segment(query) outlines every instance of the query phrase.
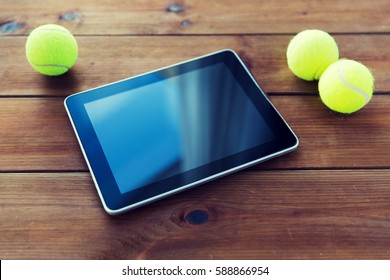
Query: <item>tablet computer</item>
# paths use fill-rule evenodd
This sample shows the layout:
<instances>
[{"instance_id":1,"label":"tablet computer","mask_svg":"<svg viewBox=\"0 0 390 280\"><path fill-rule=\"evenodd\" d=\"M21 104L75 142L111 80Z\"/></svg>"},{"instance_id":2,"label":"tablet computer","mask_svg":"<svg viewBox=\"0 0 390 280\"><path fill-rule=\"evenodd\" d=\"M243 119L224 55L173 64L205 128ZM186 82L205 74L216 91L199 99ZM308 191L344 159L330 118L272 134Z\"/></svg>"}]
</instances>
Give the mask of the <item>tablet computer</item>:
<instances>
[{"instance_id":1,"label":"tablet computer","mask_svg":"<svg viewBox=\"0 0 390 280\"><path fill-rule=\"evenodd\" d=\"M134 77L75 94L65 98L65 106L104 208L110 214L118 214L250 166L293 150L298 146L298 139L261 89L238 55L233 50L223 50Z\"/></svg>"}]
</instances>

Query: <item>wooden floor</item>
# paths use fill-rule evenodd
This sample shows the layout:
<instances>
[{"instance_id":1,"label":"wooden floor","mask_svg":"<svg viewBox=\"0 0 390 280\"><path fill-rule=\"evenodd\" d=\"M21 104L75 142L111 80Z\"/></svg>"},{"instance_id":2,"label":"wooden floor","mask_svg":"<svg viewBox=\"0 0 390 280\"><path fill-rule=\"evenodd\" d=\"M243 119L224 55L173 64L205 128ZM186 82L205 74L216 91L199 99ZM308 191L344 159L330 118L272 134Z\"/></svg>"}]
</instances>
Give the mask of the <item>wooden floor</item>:
<instances>
[{"instance_id":1,"label":"wooden floor","mask_svg":"<svg viewBox=\"0 0 390 280\"><path fill-rule=\"evenodd\" d=\"M81 0L76 1L2 0L0 16L0 259L390 259L390 4L388 0L352 1L263 1L253 0L103 1ZM277 108L299 137L301 144L298 151L117 217L111 217L104 212L63 106L64 98L73 93L125 78L224 48L234 48L243 59ZM362 110L349 116L333 113L321 103L315 82L304 82L293 76L286 66L285 52L291 37L299 31L314 28L324 29L334 35L342 56L361 61L372 69L376 80L374 99ZM33 28L45 23L58 23L70 29L75 35L79 44L79 58L74 68L64 76L49 78L34 72L27 63L24 53L26 38Z\"/></svg>"}]
</instances>

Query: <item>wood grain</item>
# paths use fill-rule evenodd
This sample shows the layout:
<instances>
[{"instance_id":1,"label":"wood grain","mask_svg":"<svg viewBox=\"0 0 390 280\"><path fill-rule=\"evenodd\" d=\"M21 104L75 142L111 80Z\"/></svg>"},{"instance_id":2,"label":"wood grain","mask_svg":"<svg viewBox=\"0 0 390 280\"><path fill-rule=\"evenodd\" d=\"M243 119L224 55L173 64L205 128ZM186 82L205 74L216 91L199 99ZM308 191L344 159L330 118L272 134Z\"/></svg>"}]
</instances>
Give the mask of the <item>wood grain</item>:
<instances>
[{"instance_id":1,"label":"wood grain","mask_svg":"<svg viewBox=\"0 0 390 280\"><path fill-rule=\"evenodd\" d=\"M279 169L294 168L325 168L329 167L346 168L389 168L390 161L390 141L390 99L385 95L376 95L368 106L363 110L351 116L344 116L329 111L321 102L318 96L271 96L271 100L296 133L301 142L299 149L288 155L257 166L252 168L275 168ZM0 171L46 170L67 171L85 171L86 167L79 147L64 108L62 98L0 98L0 119L7 121L0 122Z\"/></svg>"},{"instance_id":2,"label":"wood grain","mask_svg":"<svg viewBox=\"0 0 390 280\"><path fill-rule=\"evenodd\" d=\"M89 0L69 1L46 1L42 0L34 1L23 0L14 5L12 0L3 0L1 5L0 20L0 32L6 35L21 34L27 34L36 26L48 23L57 23L67 26L74 33L78 35L108 35L183 34L247 34L294 33L304 29L313 28L325 29L330 32L349 33L390 32L390 6L387 0L366 1L362 0L354 1L353 5L348 0L338 1L323 1L310 2L302 0L298 1L276 0L263 1L251 0L243 0L238 3L234 0L197 0L161 1L157 0L143 1L126 1L114 0L93 2ZM170 9L170 4L177 7Z\"/></svg>"},{"instance_id":3,"label":"wood grain","mask_svg":"<svg viewBox=\"0 0 390 280\"><path fill-rule=\"evenodd\" d=\"M390 5L388 0L358 1L288 1L224 0L208 1L204 0L70 1L18 1L2 0L0 8L0 259L390 259L390 75ZM111 217L104 212L64 108L63 100L68 95L139 74L224 48L236 50L276 107L297 134L301 144L296 151L117 217ZM318 95L316 82L305 82L293 76L286 65L285 52L290 39L297 31L318 28L330 32L338 43L341 56L361 61L373 70L375 78L375 96L365 109L349 116L337 114L324 107ZM65 26L75 34L79 45L79 60L68 74L58 77L45 77L33 71L25 60L24 47L28 35L37 25L55 22Z\"/></svg>"},{"instance_id":4,"label":"wood grain","mask_svg":"<svg viewBox=\"0 0 390 280\"><path fill-rule=\"evenodd\" d=\"M117 217L110 217L103 212L88 173L0 174L0 190L3 195L0 204L0 215L2 219L2 234L0 240L0 256L4 258L43 259L47 258L64 259L202 259L256 259L270 258L287 259L386 259L390 257L390 189L388 185L390 178L389 170L374 170L369 172L358 170L321 170L241 172L235 174ZM208 217L199 223L194 223L194 216L203 214Z\"/></svg>"},{"instance_id":5,"label":"wood grain","mask_svg":"<svg viewBox=\"0 0 390 280\"><path fill-rule=\"evenodd\" d=\"M107 37L103 36L77 37L79 44L79 58L74 67L67 75L59 77L46 77L36 72L28 65L24 52L25 37L6 37L0 39L0 48L3 54L0 75L0 96L64 96L153 70L225 48L234 49L240 55L264 90L270 94L275 93L291 94L302 93L317 94L317 83L303 81L295 77L290 71L287 66L285 54L291 36L207 36L183 37L179 36L149 37ZM340 57L346 57L360 61L372 69L375 76L375 87L377 93L388 93L390 86L390 77L387 72L390 67L390 36L382 35L342 35L334 37L340 46ZM364 44L364 48L355 47Z\"/></svg>"},{"instance_id":6,"label":"wood grain","mask_svg":"<svg viewBox=\"0 0 390 280\"><path fill-rule=\"evenodd\" d=\"M2 121L0 125L0 171L8 171L12 170L17 171L27 170L31 171L42 170L76 170L86 168L70 123L67 118L62 99L21 99L8 98L4 99L0 99L0 118Z\"/></svg>"}]
</instances>

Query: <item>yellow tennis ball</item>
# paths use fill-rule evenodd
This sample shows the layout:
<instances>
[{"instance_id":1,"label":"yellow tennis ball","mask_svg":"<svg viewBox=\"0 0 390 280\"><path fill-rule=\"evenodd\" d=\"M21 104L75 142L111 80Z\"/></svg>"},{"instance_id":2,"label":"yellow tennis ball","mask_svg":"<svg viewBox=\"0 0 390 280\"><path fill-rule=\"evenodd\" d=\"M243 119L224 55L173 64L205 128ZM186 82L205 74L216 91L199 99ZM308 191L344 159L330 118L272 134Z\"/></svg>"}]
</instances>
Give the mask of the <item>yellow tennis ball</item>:
<instances>
[{"instance_id":1,"label":"yellow tennis ball","mask_svg":"<svg viewBox=\"0 0 390 280\"><path fill-rule=\"evenodd\" d=\"M319 81L319 91L322 102L333 110L342 113L352 113L364 107L370 100L373 94L374 88L374 78L370 70L362 64L356 61L344 59L334 63L325 70Z\"/></svg>"},{"instance_id":2,"label":"yellow tennis ball","mask_svg":"<svg viewBox=\"0 0 390 280\"><path fill-rule=\"evenodd\" d=\"M69 70L75 63L78 56L78 48L76 40L69 30L61 26L53 24L46 24L38 27L31 32L27 40L25 48L27 60L35 70L43 74L51 76L55 76L63 74Z\"/></svg>"},{"instance_id":3,"label":"yellow tennis ball","mask_svg":"<svg viewBox=\"0 0 390 280\"><path fill-rule=\"evenodd\" d=\"M307 81L318 80L325 69L339 58L339 52L338 47L333 37L326 32L319 30L306 30L297 34L290 42L288 46L286 55L289 69L298 77Z\"/></svg>"}]
</instances>

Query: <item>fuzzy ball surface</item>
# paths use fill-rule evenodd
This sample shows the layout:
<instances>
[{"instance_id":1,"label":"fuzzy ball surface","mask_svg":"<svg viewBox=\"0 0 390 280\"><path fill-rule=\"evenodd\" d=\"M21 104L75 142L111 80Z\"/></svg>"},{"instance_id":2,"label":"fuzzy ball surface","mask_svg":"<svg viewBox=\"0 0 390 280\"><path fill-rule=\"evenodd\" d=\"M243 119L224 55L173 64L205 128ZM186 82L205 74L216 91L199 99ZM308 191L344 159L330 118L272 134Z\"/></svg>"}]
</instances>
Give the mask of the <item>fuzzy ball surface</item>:
<instances>
[{"instance_id":1,"label":"fuzzy ball surface","mask_svg":"<svg viewBox=\"0 0 390 280\"><path fill-rule=\"evenodd\" d=\"M357 111L364 107L371 99L374 91L374 78L370 70L363 64L354 60L342 59L329 66L322 75L318 84L320 96L324 104L334 111L342 113L349 114Z\"/></svg>"},{"instance_id":2,"label":"fuzzy ball surface","mask_svg":"<svg viewBox=\"0 0 390 280\"><path fill-rule=\"evenodd\" d=\"M305 30L299 33L294 37L293 37L288 46L286 56L289 69L298 77L307 81L318 80L327 67L339 59L339 52L337 44L333 37L326 32L321 30L312 29L308 30Z\"/></svg>"},{"instance_id":3,"label":"fuzzy ball surface","mask_svg":"<svg viewBox=\"0 0 390 280\"><path fill-rule=\"evenodd\" d=\"M32 67L37 71L42 74L50 76L56 76L66 73L75 63L78 56L78 47L76 39L69 30L62 26L54 24L47 24L38 27L31 32L27 40L25 48L27 60Z\"/></svg>"}]
</instances>

